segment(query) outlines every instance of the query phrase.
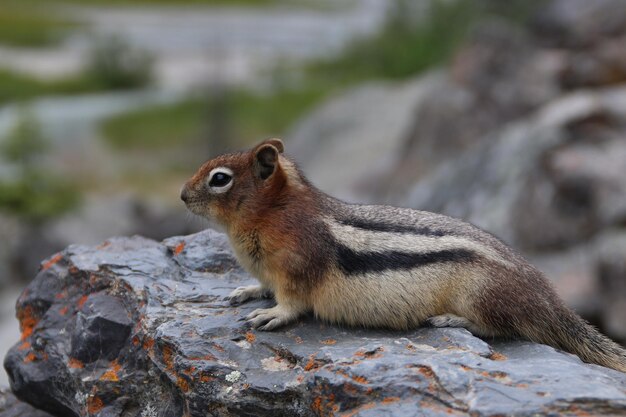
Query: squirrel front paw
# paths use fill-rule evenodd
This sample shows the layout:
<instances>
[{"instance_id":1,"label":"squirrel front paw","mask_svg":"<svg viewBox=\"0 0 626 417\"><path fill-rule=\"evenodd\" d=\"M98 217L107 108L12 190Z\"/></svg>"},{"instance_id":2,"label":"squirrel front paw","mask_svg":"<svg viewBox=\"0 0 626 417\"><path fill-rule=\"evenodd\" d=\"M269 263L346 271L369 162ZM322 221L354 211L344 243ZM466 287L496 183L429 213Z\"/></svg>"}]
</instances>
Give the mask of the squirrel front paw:
<instances>
[{"instance_id":1,"label":"squirrel front paw","mask_svg":"<svg viewBox=\"0 0 626 417\"><path fill-rule=\"evenodd\" d=\"M271 292L267 289L259 285L252 285L250 286L243 286L237 288L228 295L225 299L229 301L231 305L236 305L241 304L249 300L267 297L271 295Z\"/></svg>"},{"instance_id":2,"label":"squirrel front paw","mask_svg":"<svg viewBox=\"0 0 626 417\"><path fill-rule=\"evenodd\" d=\"M275 307L264 309L259 309L255 310L246 317L246 319L251 325L254 328L265 331L273 330L279 327L287 324L295 320L298 316L299 312L290 309L281 305L276 305Z\"/></svg>"}]
</instances>

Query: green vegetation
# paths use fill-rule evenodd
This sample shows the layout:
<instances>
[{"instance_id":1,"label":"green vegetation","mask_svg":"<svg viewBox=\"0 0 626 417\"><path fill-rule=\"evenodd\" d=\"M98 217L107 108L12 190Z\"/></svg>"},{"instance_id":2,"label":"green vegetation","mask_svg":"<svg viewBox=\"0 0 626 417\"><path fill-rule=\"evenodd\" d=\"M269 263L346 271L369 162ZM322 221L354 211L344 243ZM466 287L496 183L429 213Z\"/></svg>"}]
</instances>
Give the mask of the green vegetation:
<instances>
[{"instance_id":1,"label":"green vegetation","mask_svg":"<svg viewBox=\"0 0 626 417\"><path fill-rule=\"evenodd\" d=\"M0 69L0 105L10 101L24 101L39 96L61 94L65 95L99 91L139 88L149 84L151 80L151 68L152 60L150 56L144 52L135 50L117 38L100 40L92 50L88 67L82 73L57 80L41 80L27 75L19 74L9 70Z\"/></svg>"},{"instance_id":2,"label":"green vegetation","mask_svg":"<svg viewBox=\"0 0 626 417\"><path fill-rule=\"evenodd\" d=\"M48 147L47 143L41 132L38 124L29 113L25 112L11 133L2 143L0 154L8 162L14 165L18 174L12 179L0 179L0 209L15 215L30 223L38 224L63 213L75 207L78 202L78 194L73 186L62 179L51 175L41 169L41 157Z\"/></svg>"},{"instance_id":3,"label":"green vegetation","mask_svg":"<svg viewBox=\"0 0 626 417\"><path fill-rule=\"evenodd\" d=\"M316 90L285 90L268 95L243 91L229 92L219 99L207 100L193 99L169 105L152 106L112 117L103 123L102 130L108 143L117 149L136 148L160 148L178 145L198 140L212 130L211 124L217 117L228 125L225 127L226 143L242 145L263 137L282 134L292 122L311 108L321 97L324 92Z\"/></svg>"},{"instance_id":4,"label":"green vegetation","mask_svg":"<svg viewBox=\"0 0 626 417\"><path fill-rule=\"evenodd\" d=\"M310 64L307 72L309 77L318 78L330 83L349 84L370 79L400 79L414 75L445 61L464 38L475 19L478 10L475 2L461 0L448 2L433 1L428 19L417 15L412 9L416 5L406 1L398 2L396 7L391 13L383 30L374 36L358 41L348 47L340 56L316 62Z\"/></svg>"},{"instance_id":5,"label":"green vegetation","mask_svg":"<svg viewBox=\"0 0 626 417\"><path fill-rule=\"evenodd\" d=\"M60 80L46 81L25 75L19 74L9 70L4 70L0 69L0 105L12 101L25 101L41 95L66 94L74 94L103 89L102 85L92 78L85 75L81 75L70 77Z\"/></svg>"},{"instance_id":6,"label":"green vegetation","mask_svg":"<svg viewBox=\"0 0 626 417\"><path fill-rule=\"evenodd\" d=\"M513 23L523 23L542 0L513 0L504 4L499 0L477 0L433 1L426 19L423 11L424 3L410 0L398 0L382 30L371 37L357 41L335 57L308 63L300 75L299 89L281 87L272 93L259 94L243 91L228 92L219 102L192 100L168 106L151 107L115 117L104 123L103 127L105 136L110 143L119 148L129 147L178 145L182 141L204 134L232 146L241 146L266 136L283 134L288 126L323 98L336 91L359 82L375 79L405 79L448 60L476 23L487 17L503 18ZM207 135L216 123L221 124L218 135ZM217 114L211 114L217 108Z\"/></svg>"},{"instance_id":7,"label":"green vegetation","mask_svg":"<svg viewBox=\"0 0 626 417\"><path fill-rule=\"evenodd\" d=\"M199 136L203 121L205 107L201 101L195 99L170 105L158 105L148 107L111 117L103 123L102 130L108 143L117 149L134 148L148 148L174 146L191 140Z\"/></svg>"},{"instance_id":8,"label":"green vegetation","mask_svg":"<svg viewBox=\"0 0 626 417\"><path fill-rule=\"evenodd\" d=\"M434 66L440 65L449 59L478 21L493 17L504 19L514 24L523 24L543 0L513 0L506 2L498 0L476 0L432 1L427 18L419 11L425 2L416 2L409 0L398 0L382 31L371 37L358 41L351 45L339 56L312 63L308 66L307 74L309 78L320 79L324 82L344 85L371 79L403 79L417 74Z\"/></svg>"},{"instance_id":9,"label":"green vegetation","mask_svg":"<svg viewBox=\"0 0 626 417\"><path fill-rule=\"evenodd\" d=\"M19 5L16 1L4 0L0 6L0 44L15 46L37 47L50 45L61 39L64 34L69 30L74 29L78 26L76 23L53 16L40 9L30 5L26 7Z\"/></svg>"},{"instance_id":10,"label":"green vegetation","mask_svg":"<svg viewBox=\"0 0 626 417\"><path fill-rule=\"evenodd\" d=\"M153 60L150 54L144 51L134 49L121 38L113 37L99 40L91 51L90 61L85 76L93 81L94 85L102 87L102 89L127 89L145 86L151 81L152 75L151 71Z\"/></svg>"},{"instance_id":11,"label":"green vegetation","mask_svg":"<svg viewBox=\"0 0 626 417\"><path fill-rule=\"evenodd\" d=\"M228 5L262 6L276 3L280 0L69 0L69 1L86 5L88 4L114 6L135 5L142 5L146 6L153 5L174 5L178 6L183 5L229 6Z\"/></svg>"}]
</instances>

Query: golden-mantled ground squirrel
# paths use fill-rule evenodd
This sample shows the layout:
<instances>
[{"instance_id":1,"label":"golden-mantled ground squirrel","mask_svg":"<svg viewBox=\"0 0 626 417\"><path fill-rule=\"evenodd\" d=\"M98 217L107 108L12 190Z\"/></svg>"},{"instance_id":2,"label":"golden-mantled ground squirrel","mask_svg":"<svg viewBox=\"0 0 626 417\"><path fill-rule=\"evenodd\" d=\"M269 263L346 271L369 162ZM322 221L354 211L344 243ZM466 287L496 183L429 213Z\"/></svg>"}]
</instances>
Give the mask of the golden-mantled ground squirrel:
<instances>
[{"instance_id":1,"label":"golden-mantled ground squirrel","mask_svg":"<svg viewBox=\"0 0 626 417\"><path fill-rule=\"evenodd\" d=\"M465 222L439 214L403 208L348 204L326 195L311 185L293 163L283 155L284 145L279 139L269 139L248 151L223 155L206 162L184 186L180 197L193 213L211 219L224 226L239 262L260 281L261 285L237 288L230 296L232 304L273 294L277 303L273 308L255 310L247 318L253 327L268 331L287 324L309 311L327 322L346 325L403 330L423 325L464 327L479 336L523 337L577 354L583 360L626 372L626 351L602 334L565 306L543 274L495 237Z\"/></svg>"}]
</instances>

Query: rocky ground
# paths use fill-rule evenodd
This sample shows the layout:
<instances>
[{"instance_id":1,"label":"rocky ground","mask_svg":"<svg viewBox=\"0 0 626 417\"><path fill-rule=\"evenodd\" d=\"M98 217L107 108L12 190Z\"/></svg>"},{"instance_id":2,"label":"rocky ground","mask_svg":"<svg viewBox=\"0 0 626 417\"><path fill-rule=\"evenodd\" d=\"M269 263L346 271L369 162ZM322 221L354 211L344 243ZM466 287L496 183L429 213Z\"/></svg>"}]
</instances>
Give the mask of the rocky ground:
<instances>
[{"instance_id":1,"label":"rocky ground","mask_svg":"<svg viewBox=\"0 0 626 417\"><path fill-rule=\"evenodd\" d=\"M253 279L241 270L230 252L225 235L208 231L193 235L170 238L161 243L140 237L112 239L94 247L75 245L46 260L34 281L26 288L18 300L17 311L23 334L4 360L14 394L20 399L58 416L262 416L396 416L454 416L617 415L626 413L626 376L619 372L582 362L576 357L545 346L526 342L482 341L463 329L422 329L406 332L369 331L328 326L309 317L276 332L251 331L242 318L253 309L269 305L273 301L254 301L235 308L223 299L235 287L252 283ZM0 408L0 416L14 416L15 409ZM15 401L8 394L3 401Z\"/></svg>"},{"instance_id":2,"label":"rocky ground","mask_svg":"<svg viewBox=\"0 0 626 417\"><path fill-rule=\"evenodd\" d=\"M5 417L51 417L51 415L35 408L26 403L20 401L7 389L0 389L0 416Z\"/></svg>"}]
</instances>

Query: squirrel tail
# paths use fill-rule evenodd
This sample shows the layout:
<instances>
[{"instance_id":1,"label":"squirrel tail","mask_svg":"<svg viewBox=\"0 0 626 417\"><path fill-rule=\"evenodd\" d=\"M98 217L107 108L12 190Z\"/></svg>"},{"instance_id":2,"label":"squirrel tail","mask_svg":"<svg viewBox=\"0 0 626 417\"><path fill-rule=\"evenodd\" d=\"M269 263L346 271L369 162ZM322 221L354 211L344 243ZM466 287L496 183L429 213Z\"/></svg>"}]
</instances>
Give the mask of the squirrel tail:
<instances>
[{"instance_id":1,"label":"squirrel tail","mask_svg":"<svg viewBox=\"0 0 626 417\"><path fill-rule=\"evenodd\" d=\"M539 326L532 326L536 330L524 335L532 340L553 346L577 355L585 362L596 364L607 367L626 373L626 350L612 340L601 333L595 328L567 307L560 306L554 310L555 320L550 320Z\"/></svg>"}]
</instances>

